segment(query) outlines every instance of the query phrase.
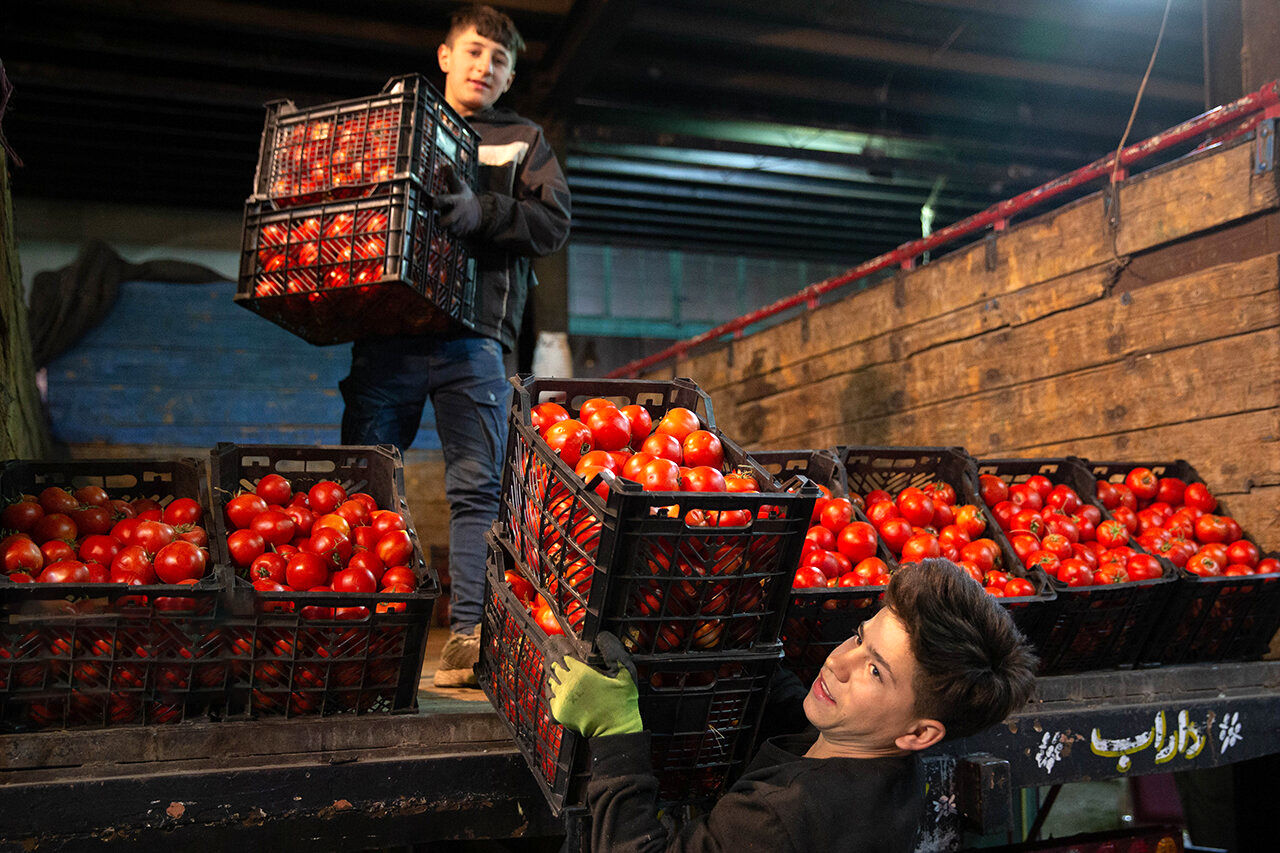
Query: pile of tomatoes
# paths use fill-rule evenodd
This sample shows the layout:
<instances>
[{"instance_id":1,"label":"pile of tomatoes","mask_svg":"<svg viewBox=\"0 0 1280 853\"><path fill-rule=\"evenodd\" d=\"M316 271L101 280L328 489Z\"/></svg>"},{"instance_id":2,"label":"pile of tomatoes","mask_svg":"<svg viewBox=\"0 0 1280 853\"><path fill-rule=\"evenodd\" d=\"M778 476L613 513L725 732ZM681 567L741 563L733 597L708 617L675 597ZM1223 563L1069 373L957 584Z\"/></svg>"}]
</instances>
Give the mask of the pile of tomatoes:
<instances>
[{"instance_id":1,"label":"pile of tomatoes","mask_svg":"<svg viewBox=\"0 0 1280 853\"><path fill-rule=\"evenodd\" d=\"M995 597L1021 597L1035 594L1034 585L1003 567L1000 545L987 536L987 516L974 504L958 504L954 486L937 479L922 486L908 486L893 494L883 489L872 489L864 495L851 494L850 498L818 499L794 586L798 588L824 587L885 586L892 568L875 555L877 542L882 540L898 564L939 557L953 561ZM853 505L865 511L868 522L854 519Z\"/></svg>"},{"instance_id":2,"label":"pile of tomatoes","mask_svg":"<svg viewBox=\"0 0 1280 853\"><path fill-rule=\"evenodd\" d=\"M15 531L0 542L5 571L12 582L67 583L118 583L130 585L193 584L205 574L208 565L207 532L200 525L204 510L195 498L177 497L164 506L150 498L112 499L102 487L89 485L72 491L49 485L37 495L25 494L7 505L0 514L0 528Z\"/></svg>"},{"instance_id":3,"label":"pile of tomatoes","mask_svg":"<svg viewBox=\"0 0 1280 853\"><path fill-rule=\"evenodd\" d=\"M1205 484L1174 477L1158 477L1148 467L1136 467L1127 472L1122 482L1097 481L1096 498L1143 548L1194 574L1206 577L1280 573L1280 561L1273 557L1263 558L1257 545L1245 538L1239 524L1230 516L1215 513L1219 503Z\"/></svg>"},{"instance_id":4,"label":"pile of tomatoes","mask_svg":"<svg viewBox=\"0 0 1280 853\"><path fill-rule=\"evenodd\" d=\"M375 208L355 211L325 212L310 214L295 213L288 221L263 223L258 230L256 242L258 260L253 295L259 297L308 292L377 283L383 278L387 254L388 210Z\"/></svg>"},{"instance_id":5,"label":"pile of tomatoes","mask_svg":"<svg viewBox=\"0 0 1280 853\"><path fill-rule=\"evenodd\" d=\"M412 593L419 581L412 567L414 548L404 516L392 510L379 508L375 499L367 493L348 494L342 485L330 480L319 481L308 489L295 491L289 479L274 473L260 478L253 491L243 492L229 499L223 509L228 528L227 545L231 562L249 577L257 591L280 592ZM302 607L300 614L312 618L364 618L369 614L365 607ZM378 604L379 612L404 608L404 604Z\"/></svg>"},{"instance_id":6,"label":"pile of tomatoes","mask_svg":"<svg viewBox=\"0 0 1280 853\"><path fill-rule=\"evenodd\" d=\"M359 185L386 181L394 178L401 109L399 104L354 112L340 117L328 116L277 126L272 154L270 196L285 202L294 201L332 191L335 197L351 196L349 188Z\"/></svg>"},{"instance_id":7,"label":"pile of tomatoes","mask_svg":"<svg viewBox=\"0 0 1280 853\"><path fill-rule=\"evenodd\" d=\"M1028 568L1038 567L1051 577L1071 587L1111 584L1160 578L1164 572L1158 559L1132 544L1131 530L1119 520L1105 517L1099 506L1082 499L1076 490L1065 483L1056 484L1043 474L1032 475L1023 482L1012 484L994 474L984 474L979 477L981 494L993 516L1005 531L1015 552Z\"/></svg>"},{"instance_id":8,"label":"pile of tomatoes","mask_svg":"<svg viewBox=\"0 0 1280 853\"><path fill-rule=\"evenodd\" d=\"M564 631L551 604L542 595L538 594L534 585L517 571L508 569L504 573L504 579L508 587L534 619L539 628L547 635L563 635Z\"/></svg>"}]
</instances>

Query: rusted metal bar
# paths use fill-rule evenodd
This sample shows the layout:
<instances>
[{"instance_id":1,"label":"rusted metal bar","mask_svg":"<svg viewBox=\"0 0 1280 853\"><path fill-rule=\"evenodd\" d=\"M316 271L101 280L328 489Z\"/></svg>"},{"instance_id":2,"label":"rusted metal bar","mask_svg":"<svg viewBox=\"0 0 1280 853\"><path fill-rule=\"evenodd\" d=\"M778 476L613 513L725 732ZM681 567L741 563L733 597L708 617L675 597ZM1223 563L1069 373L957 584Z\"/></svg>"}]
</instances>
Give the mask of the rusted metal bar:
<instances>
[{"instance_id":1,"label":"rusted metal bar","mask_svg":"<svg viewBox=\"0 0 1280 853\"><path fill-rule=\"evenodd\" d=\"M1116 156L1112 154L1033 189L998 203L981 212L863 263L835 277L807 286L796 293L673 345L657 353L631 362L607 374L607 378L635 377L645 369L682 355L693 347L739 331L797 306L815 306L822 295L891 267L910 263L921 254L991 226L1000 228L1013 216L1087 183L1111 175L1116 164ZM1229 104L1217 107L1149 138L1124 148L1119 155L1119 164L1122 168L1229 123L1257 115L1257 120L1280 105L1280 79ZM1257 121L1251 118L1253 124L1233 130L1233 136L1252 130Z\"/></svg>"}]
</instances>

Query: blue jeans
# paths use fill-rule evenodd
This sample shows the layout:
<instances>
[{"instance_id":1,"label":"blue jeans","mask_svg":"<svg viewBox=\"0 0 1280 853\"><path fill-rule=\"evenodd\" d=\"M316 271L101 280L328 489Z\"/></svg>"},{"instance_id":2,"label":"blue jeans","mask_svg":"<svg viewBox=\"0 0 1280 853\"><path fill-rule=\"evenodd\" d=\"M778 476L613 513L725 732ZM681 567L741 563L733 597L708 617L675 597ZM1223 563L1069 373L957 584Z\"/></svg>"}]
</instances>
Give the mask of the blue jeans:
<instances>
[{"instance_id":1,"label":"blue jeans","mask_svg":"<svg viewBox=\"0 0 1280 853\"><path fill-rule=\"evenodd\" d=\"M345 404L342 422L342 443L358 445L393 444L404 453L416 436L426 400L431 399L445 463L445 488L450 507L449 569L451 577L451 631L468 631L481 622L487 552L484 535L497 517L507 436L507 420L512 388L506 378L501 343L485 337L440 338L428 336L393 336L357 341L353 347L351 374L338 384Z\"/></svg>"}]
</instances>

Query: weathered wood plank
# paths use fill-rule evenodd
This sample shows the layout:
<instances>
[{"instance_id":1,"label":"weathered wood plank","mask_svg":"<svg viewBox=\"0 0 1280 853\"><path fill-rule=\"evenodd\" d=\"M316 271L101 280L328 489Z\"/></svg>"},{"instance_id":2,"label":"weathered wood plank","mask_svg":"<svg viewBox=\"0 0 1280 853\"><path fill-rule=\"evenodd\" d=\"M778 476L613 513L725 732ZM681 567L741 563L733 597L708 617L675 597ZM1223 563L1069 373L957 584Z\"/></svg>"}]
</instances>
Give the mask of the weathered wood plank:
<instances>
[{"instance_id":1,"label":"weathered wood plank","mask_svg":"<svg viewBox=\"0 0 1280 853\"><path fill-rule=\"evenodd\" d=\"M1124 182L1119 189L1120 225L1116 234L1116 251L1122 255L1138 252L1278 206L1274 173L1255 176L1253 172L1253 145L1246 140L1221 151L1184 159L1155 171L1137 176Z\"/></svg>"},{"instance_id":2,"label":"weathered wood plank","mask_svg":"<svg viewBox=\"0 0 1280 853\"><path fill-rule=\"evenodd\" d=\"M1277 207L1274 176L1252 177L1252 147L1246 140L1233 147L1178 161L1129 179L1121 190L1121 221L1114 252L1101 192L1019 224L994 239L994 268L988 268L989 247L981 242L961 249L922 268L737 341L704 349L679 360L677 374L696 376L711 393L831 349L825 342L859 341L879 333L943 315L1036 284L1214 228ZM1168 224L1148 224L1148 219L1168 217Z\"/></svg>"},{"instance_id":3,"label":"weathered wood plank","mask_svg":"<svg viewBox=\"0 0 1280 853\"><path fill-rule=\"evenodd\" d=\"M1280 327L1280 302L1276 297L1280 268L1277 256L1267 256L1241 264L1225 265L1142 289L1091 301L1071 311L1050 313L1026 323L916 351L900 359L881 359L877 364L867 353L849 354L844 363L865 366L833 376L795 374L778 383L781 390L771 395L754 393L750 383L742 383L741 400L724 393L713 397L725 429L747 444L783 441L793 435L813 432L827 426L868 420L953 401L958 404L967 396L1034 383L1040 379L1093 369L1123 359L1143 358L1153 352L1191 345L1204 339ZM1114 392L1119 399L1143 393L1145 389L1129 378ZM1032 287L1026 302L1042 306L1054 304L1052 300L1037 300ZM972 321L959 314L953 321L958 328L968 328Z\"/></svg>"}]
</instances>

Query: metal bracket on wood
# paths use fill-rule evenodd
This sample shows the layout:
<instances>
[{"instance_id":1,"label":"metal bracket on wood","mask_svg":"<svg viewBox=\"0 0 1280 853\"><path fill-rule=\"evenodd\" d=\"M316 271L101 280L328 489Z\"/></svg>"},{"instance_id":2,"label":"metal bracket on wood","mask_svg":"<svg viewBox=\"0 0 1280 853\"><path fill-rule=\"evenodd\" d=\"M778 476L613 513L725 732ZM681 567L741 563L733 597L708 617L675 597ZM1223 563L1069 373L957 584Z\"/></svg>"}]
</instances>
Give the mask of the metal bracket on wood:
<instances>
[{"instance_id":1,"label":"metal bracket on wood","mask_svg":"<svg viewBox=\"0 0 1280 853\"><path fill-rule=\"evenodd\" d=\"M1119 230L1121 218L1120 207L1120 191L1121 183L1109 183L1102 189L1103 209L1107 227L1112 233Z\"/></svg>"},{"instance_id":2,"label":"metal bracket on wood","mask_svg":"<svg viewBox=\"0 0 1280 853\"><path fill-rule=\"evenodd\" d=\"M998 263L997 240L997 233L993 231L986 235L984 239L984 264L986 272L995 272Z\"/></svg>"},{"instance_id":3,"label":"metal bracket on wood","mask_svg":"<svg viewBox=\"0 0 1280 853\"><path fill-rule=\"evenodd\" d=\"M959 759L956 766L958 807L967 829L982 834L991 834L1007 826L1012 817L1012 794L1010 766L1009 761L985 753L965 756Z\"/></svg>"},{"instance_id":4,"label":"metal bracket on wood","mask_svg":"<svg viewBox=\"0 0 1280 853\"><path fill-rule=\"evenodd\" d=\"M1270 118L1258 123L1255 144L1254 173L1260 175L1275 169L1277 124L1280 120Z\"/></svg>"}]
</instances>

